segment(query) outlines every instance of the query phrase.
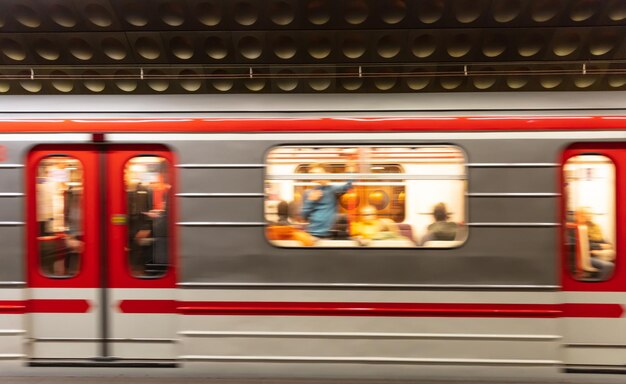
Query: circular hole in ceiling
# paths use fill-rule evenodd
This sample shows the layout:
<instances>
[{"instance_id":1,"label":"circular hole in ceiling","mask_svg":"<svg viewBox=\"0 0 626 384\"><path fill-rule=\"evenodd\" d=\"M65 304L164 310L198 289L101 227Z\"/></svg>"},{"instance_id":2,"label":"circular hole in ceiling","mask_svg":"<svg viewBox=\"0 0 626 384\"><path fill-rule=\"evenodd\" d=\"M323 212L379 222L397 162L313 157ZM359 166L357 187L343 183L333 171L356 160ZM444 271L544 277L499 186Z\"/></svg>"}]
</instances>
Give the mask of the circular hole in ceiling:
<instances>
[{"instance_id":1,"label":"circular hole in ceiling","mask_svg":"<svg viewBox=\"0 0 626 384\"><path fill-rule=\"evenodd\" d=\"M198 74L195 71L187 69L180 72L180 77L179 84L185 91L190 92L196 92L201 88L202 84L201 80L197 78Z\"/></svg>"},{"instance_id":2,"label":"circular hole in ceiling","mask_svg":"<svg viewBox=\"0 0 626 384\"><path fill-rule=\"evenodd\" d=\"M117 87L121 91L129 93L134 91L137 89L138 83L136 79L136 75L126 70L119 70L115 72L115 78L114 83Z\"/></svg>"},{"instance_id":3,"label":"circular hole in ceiling","mask_svg":"<svg viewBox=\"0 0 626 384\"><path fill-rule=\"evenodd\" d=\"M418 18L422 23L426 24L430 24L434 23L438 21L442 18L444 12L445 6L444 2L440 0L423 0L416 3L417 8Z\"/></svg>"},{"instance_id":4,"label":"circular hole in ceiling","mask_svg":"<svg viewBox=\"0 0 626 384\"><path fill-rule=\"evenodd\" d=\"M610 30L608 32L595 34L591 36L589 44L589 51L592 55L597 56L601 56L610 53L619 43L620 39L619 35L614 32Z\"/></svg>"},{"instance_id":5,"label":"circular hole in ceiling","mask_svg":"<svg viewBox=\"0 0 626 384\"><path fill-rule=\"evenodd\" d=\"M475 88L479 90L488 90L496 84L497 80L496 76L483 75L480 75L472 77L472 82ZM484 71L492 71L494 68L485 68Z\"/></svg>"},{"instance_id":6,"label":"circular hole in ceiling","mask_svg":"<svg viewBox=\"0 0 626 384\"><path fill-rule=\"evenodd\" d=\"M285 60L293 58L296 54L297 50L295 41L291 37L287 35L282 35L275 39L273 50L275 55L279 58Z\"/></svg>"},{"instance_id":7,"label":"circular hole in ceiling","mask_svg":"<svg viewBox=\"0 0 626 384\"><path fill-rule=\"evenodd\" d=\"M85 88L92 92L97 93L103 92L106 86L105 81L100 79L100 74L92 70L89 70L84 72L82 76L83 80L83 84Z\"/></svg>"},{"instance_id":8,"label":"circular hole in ceiling","mask_svg":"<svg viewBox=\"0 0 626 384\"><path fill-rule=\"evenodd\" d=\"M88 20L93 24L99 27L105 28L111 26L113 22L112 16L108 9L100 4L92 3L87 5L84 9L85 14Z\"/></svg>"},{"instance_id":9,"label":"circular hole in ceiling","mask_svg":"<svg viewBox=\"0 0 626 384\"><path fill-rule=\"evenodd\" d=\"M384 91L384 92L392 90L398 82L397 75L390 69L386 69L382 68L380 69L385 75L382 77L377 77L373 79L374 86L380 91ZM388 76L385 74L389 74Z\"/></svg>"},{"instance_id":10,"label":"circular hole in ceiling","mask_svg":"<svg viewBox=\"0 0 626 384\"><path fill-rule=\"evenodd\" d=\"M42 83L40 81L36 80L22 80L20 81L19 82L20 86L25 90L30 93L37 93L41 91L43 87Z\"/></svg>"},{"instance_id":11,"label":"circular hole in ceiling","mask_svg":"<svg viewBox=\"0 0 626 384\"><path fill-rule=\"evenodd\" d=\"M69 39L67 43L68 49L71 55L78 59L83 61L90 60L93 56L94 53L92 47L84 40L80 38L74 37Z\"/></svg>"},{"instance_id":12,"label":"circular hole in ceiling","mask_svg":"<svg viewBox=\"0 0 626 384\"><path fill-rule=\"evenodd\" d=\"M360 57L365 53L366 49L366 43L362 35L353 33L348 35L344 40L342 46L342 51L345 57L352 59L356 59Z\"/></svg>"},{"instance_id":13,"label":"circular hole in ceiling","mask_svg":"<svg viewBox=\"0 0 626 384\"><path fill-rule=\"evenodd\" d=\"M257 78L253 78L251 79L247 79L244 81L244 85L249 91L253 92L257 92L261 91L265 88L266 84L266 80L265 79Z\"/></svg>"},{"instance_id":14,"label":"circular hole in ceiling","mask_svg":"<svg viewBox=\"0 0 626 384\"><path fill-rule=\"evenodd\" d=\"M60 55L60 51L56 45L50 40L46 38L39 38L33 43L33 47L38 56L46 60L50 61L54 61L59 59Z\"/></svg>"},{"instance_id":15,"label":"circular hole in ceiling","mask_svg":"<svg viewBox=\"0 0 626 384\"><path fill-rule=\"evenodd\" d=\"M245 1L238 1L234 8L234 18L237 23L243 26L250 26L255 24L258 20L258 11L255 5L249 2Z\"/></svg>"},{"instance_id":16,"label":"circular hole in ceiling","mask_svg":"<svg viewBox=\"0 0 626 384\"><path fill-rule=\"evenodd\" d=\"M483 41L482 51L483 55L490 58L494 58L499 56L505 52L507 45L506 37L502 34L486 34Z\"/></svg>"},{"instance_id":17,"label":"circular hole in ceiling","mask_svg":"<svg viewBox=\"0 0 626 384\"><path fill-rule=\"evenodd\" d=\"M0 80L0 93L6 93L10 91L11 87L10 83L9 82Z\"/></svg>"},{"instance_id":18,"label":"circular hole in ceiling","mask_svg":"<svg viewBox=\"0 0 626 384\"><path fill-rule=\"evenodd\" d=\"M481 2L474 0L456 0L453 5L453 8L456 20L461 23L466 24L474 22L480 17L483 11Z\"/></svg>"},{"instance_id":19,"label":"circular hole in ceiling","mask_svg":"<svg viewBox=\"0 0 626 384\"><path fill-rule=\"evenodd\" d=\"M454 90L460 87L463 83L463 78L462 78L458 76L447 76L445 77L441 77L439 81L440 81L440 85L443 89L448 90Z\"/></svg>"},{"instance_id":20,"label":"circular hole in ceiling","mask_svg":"<svg viewBox=\"0 0 626 384\"><path fill-rule=\"evenodd\" d=\"M363 81L361 78L353 77L345 77L340 79L340 84L344 90L352 92L359 90L363 85Z\"/></svg>"},{"instance_id":21,"label":"circular hole in ceiling","mask_svg":"<svg viewBox=\"0 0 626 384\"><path fill-rule=\"evenodd\" d=\"M385 23L389 25L393 25L399 23L406 17L407 11L407 7L406 0L387 0L382 3L381 18Z\"/></svg>"},{"instance_id":22,"label":"circular hole in ceiling","mask_svg":"<svg viewBox=\"0 0 626 384\"><path fill-rule=\"evenodd\" d=\"M296 89L298 85L298 79L295 78L295 74L292 70L286 69L281 70L276 73L280 76L276 80L276 84L279 89L286 92L290 92Z\"/></svg>"},{"instance_id":23,"label":"circular hole in ceiling","mask_svg":"<svg viewBox=\"0 0 626 384\"><path fill-rule=\"evenodd\" d=\"M170 82L166 79L166 75L163 71L157 70L150 70L146 72L145 80L149 88L156 92L165 92L169 88Z\"/></svg>"},{"instance_id":24,"label":"circular hole in ceiling","mask_svg":"<svg viewBox=\"0 0 626 384\"><path fill-rule=\"evenodd\" d=\"M269 12L270 18L273 23L277 25L284 26L291 24L293 22L294 18L295 11L290 3L283 1L275 1L270 5Z\"/></svg>"},{"instance_id":25,"label":"circular hole in ceiling","mask_svg":"<svg viewBox=\"0 0 626 384\"><path fill-rule=\"evenodd\" d=\"M222 18L222 12L221 5L216 1L207 1L196 4L195 14L199 22L207 26L212 27L216 26L221 22Z\"/></svg>"},{"instance_id":26,"label":"circular hole in ceiling","mask_svg":"<svg viewBox=\"0 0 626 384\"><path fill-rule=\"evenodd\" d=\"M626 19L626 1L622 0L612 0L608 7L608 15L609 19L615 22L622 21Z\"/></svg>"},{"instance_id":27,"label":"circular hole in ceiling","mask_svg":"<svg viewBox=\"0 0 626 384\"><path fill-rule=\"evenodd\" d=\"M311 35L311 36L307 45L307 50L310 56L316 59L323 59L329 56L331 52L332 48L332 43L330 39L325 36L321 35Z\"/></svg>"},{"instance_id":28,"label":"circular hole in ceiling","mask_svg":"<svg viewBox=\"0 0 626 384\"><path fill-rule=\"evenodd\" d=\"M545 42L543 36L537 33L533 33L529 34L522 34L518 43L518 52L520 56L525 57L530 57L535 55L539 53L543 49Z\"/></svg>"},{"instance_id":29,"label":"circular hole in ceiling","mask_svg":"<svg viewBox=\"0 0 626 384\"><path fill-rule=\"evenodd\" d=\"M67 93L71 92L74 88L74 83L65 72L56 70L52 72L51 71L50 76L56 78L51 81L53 88L62 93Z\"/></svg>"},{"instance_id":30,"label":"circular hole in ceiling","mask_svg":"<svg viewBox=\"0 0 626 384\"><path fill-rule=\"evenodd\" d=\"M386 59L390 59L396 56L400 53L401 49L401 44L399 40L396 36L392 35L384 35L378 40L377 47L377 52L379 56Z\"/></svg>"},{"instance_id":31,"label":"circular hole in ceiling","mask_svg":"<svg viewBox=\"0 0 626 384\"><path fill-rule=\"evenodd\" d=\"M262 44L260 40L254 36L245 36L239 40L238 45L238 50L241 55L245 58L251 60L258 59L262 54L263 49Z\"/></svg>"},{"instance_id":32,"label":"circular hole in ceiling","mask_svg":"<svg viewBox=\"0 0 626 384\"><path fill-rule=\"evenodd\" d=\"M218 36L209 36L205 42L205 51L207 55L211 58L215 60L221 60L227 57L228 53L228 49L223 39Z\"/></svg>"},{"instance_id":33,"label":"circular hole in ceiling","mask_svg":"<svg viewBox=\"0 0 626 384\"><path fill-rule=\"evenodd\" d=\"M521 2L518 0L493 0L492 5L492 10L493 18L496 22L501 23L507 23L511 22L517 18L521 14L522 8Z\"/></svg>"},{"instance_id":34,"label":"circular hole in ceiling","mask_svg":"<svg viewBox=\"0 0 626 384\"><path fill-rule=\"evenodd\" d=\"M594 0L577 0L572 6L569 16L572 21L579 22L585 21L592 17L601 7L599 2Z\"/></svg>"},{"instance_id":35,"label":"circular hole in ceiling","mask_svg":"<svg viewBox=\"0 0 626 384\"><path fill-rule=\"evenodd\" d=\"M77 18L73 11L68 7L61 3L53 3L50 8L50 16L53 21L58 25L65 28L71 28L76 26L77 22Z\"/></svg>"},{"instance_id":36,"label":"circular hole in ceiling","mask_svg":"<svg viewBox=\"0 0 626 384\"><path fill-rule=\"evenodd\" d=\"M10 59L16 61L21 61L25 60L26 56L26 52L19 42L9 38L2 38L0 41L0 49L5 56Z\"/></svg>"},{"instance_id":37,"label":"circular hole in ceiling","mask_svg":"<svg viewBox=\"0 0 626 384\"><path fill-rule=\"evenodd\" d=\"M564 79L563 76L557 74L554 74L550 75L546 75L540 76L539 81L540 85L545 89L553 89L561 85L562 84ZM552 68L552 70L556 71L560 70L560 68Z\"/></svg>"},{"instance_id":38,"label":"circular hole in ceiling","mask_svg":"<svg viewBox=\"0 0 626 384\"><path fill-rule=\"evenodd\" d=\"M531 18L534 22L541 23L548 22L556 17L560 12L562 7L561 0L535 0L531 3L530 10L530 14Z\"/></svg>"},{"instance_id":39,"label":"circular hole in ceiling","mask_svg":"<svg viewBox=\"0 0 626 384\"><path fill-rule=\"evenodd\" d=\"M232 89L234 85L234 81L228 76L230 74L224 70L217 70L212 73L212 79L210 82L214 89L220 92L227 92Z\"/></svg>"},{"instance_id":40,"label":"circular hole in ceiling","mask_svg":"<svg viewBox=\"0 0 626 384\"><path fill-rule=\"evenodd\" d=\"M608 81L609 86L613 88L620 88L626 85L626 75L620 74L618 75L613 75L609 76Z\"/></svg>"},{"instance_id":41,"label":"circular hole in ceiling","mask_svg":"<svg viewBox=\"0 0 626 384\"><path fill-rule=\"evenodd\" d=\"M437 45L436 41L433 35L427 34L423 34L415 37L412 42L411 46L411 50L414 56L421 58L426 58L432 55L436 51Z\"/></svg>"},{"instance_id":42,"label":"circular hole in ceiling","mask_svg":"<svg viewBox=\"0 0 626 384\"><path fill-rule=\"evenodd\" d=\"M323 25L329 22L331 13L330 8L330 0L309 0L306 9L307 18L309 22L315 25Z\"/></svg>"},{"instance_id":43,"label":"circular hole in ceiling","mask_svg":"<svg viewBox=\"0 0 626 384\"><path fill-rule=\"evenodd\" d=\"M126 58L127 54L125 47L120 41L112 37L108 37L103 39L101 43L102 50L108 58L118 61Z\"/></svg>"},{"instance_id":44,"label":"circular hole in ceiling","mask_svg":"<svg viewBox=\"0 0 626 384\"><path fill-rule=\"evenodd\" d=\"M369 8L367 2L364 0L348 0L345 4L344 14L344 18L346 22L352 25L357 25L361 24L366 21L369 15Z\"/></svg>"},{"instance_id":45,"label":"circular hole in ceiling","mask_svg":"<svg viewBox=\"0 0 626 384\"><path fill-rule=\"evenodd\" d=\"M162 21L167 25L173 27L177 27L182 25L185 21L185 12L182 3L178 2L167 2L161 4L159 8L159 14Z\"/></svg>"},{"instance_id":46,"label":"circular hole in ceiling","mask_svg":"<svg viewBox=\"0 0 626 384\"><path fill-rule=\"evenodd\" d=\"M561 57L569 56L577 51L580 45L580 36L575 32L565 32L555 38L554 37L553 53L558 56Z\"/></svg>"},{"instance_id":47,"label":"circular hole in ceiling","mask_svg":"<svg viewBox=\"0 0 626 384\"><path fill-rule=\"evenodd\" d=\"M311 89L318 92L322 92L327 90L332 84L330 77L327 77L327 71L322 69L316 69L312 71L313 77L309 79L308 84Z\"/></svg>"},{"instance_id":48,"label":"circular hole in ceiling","mask_svg":"<svg viewBox=\"0 0 626 384\"><path fill-rule=\"evenodd\" d=\"M528 85L530 76L524 74L530 72L529 68L522 67L520 68L514 68L513 71L519 74L510 75L506 80L506 84L510 89L517 90L521 89Z\"/></svg>"},{"instance_id":49,"label":"circular hole in ceiling","mask_svg":"<svg viewBox=\"0 0 626 384\"><path fill-rule=\"evenodd\" d=\"M30 28L38 28L41 24L41 19L37 11L29 6L24 4L15 4L13 11L13 16L17 22L23 26Z\"/></svg>"},{"instance_id":50,"label":"circular hole in ceiling","mask_svg":"<svg viewBox=\"0 0 626 384\"><path fill-rule=\"evenodd\" d=\"M422 68L413 68L410 73L415 75L414 76L410 76L406 78L406 84L411 90L418 91L425 89L429 85L431 81L431 77L426 69Z\"/></svg>"},{"instance_id":51,"label":"circular hole in ceiling","mask_svg":"<svg viewBox=\"0 0 626 384\"><path fill-rule=\"evenodd\" d=\"M470 52L472 46L470 38L467 34L456 34L448 43L447 51L449 56L456 58L462 57L466 55Z\"/></svg>"},{"instance_id":52,"label":"circular hole in ceiling","mask_svg":"<svg viewBox=\"0 0 626 384\"><path fill-rule=\"evenodd\" d=\"M579 75L581 76L576 76L574 79L574 83L576 87L581 89L585 89L590 87L596 83L598 79L598 76L592 75Z\"/></svg>"},{"instance_id":53,"label":"circular hole in ceiling","mask_svg":"<svg viewBox=\"0 0 626 384\"><path fill-rule=\"evenodd\" d=\"M170 41L170 49L173 55L177 58L181 60L187 60L193 57L194 53L193 43L190 39L185 36L174 36Z\"/></svg>"},{"instance_id":54,"label":"circular hole in ceiling","mask_svg":"<svg viewBox=\"0 0 626 384\"><path fill-rule=\"evenodd\" d=\"M131 25L137 27L143 27L147 25L149 20L148 17L147 3L149 3L144 0L126 0L121 3L123 12L122 14L126 22Z\"/></svg>"},{"instance_id":55,"label":"circular hole in ceiling","mask_svg":"<svg viewBox=\"0 0 626 384\"><path fill-rule=\"evenodd\" d=\"M135 43L135 48L138 54L143 58L147 60L154 60L159 58L161 49L157 41L150 37L142 36L137 39Z\"/></svg>"}]
</instances>

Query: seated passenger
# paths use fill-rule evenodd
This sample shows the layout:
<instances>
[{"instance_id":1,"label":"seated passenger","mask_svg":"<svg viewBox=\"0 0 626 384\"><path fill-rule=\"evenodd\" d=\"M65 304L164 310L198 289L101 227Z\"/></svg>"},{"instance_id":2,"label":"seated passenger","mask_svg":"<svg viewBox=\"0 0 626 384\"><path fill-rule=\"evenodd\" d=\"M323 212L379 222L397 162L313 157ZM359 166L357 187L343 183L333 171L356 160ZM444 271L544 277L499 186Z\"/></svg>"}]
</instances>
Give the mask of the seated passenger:
<instances>
[{"instance_id":1,"label":"seated passenger","mask_svg":"<svg viewBox=\"0 0 626 384\"><path fill-rule=\"evenodd\" d=\"M450 216L444 203L441 202L436 204L433 210L433 215L436 221L427 227L427 233L422 242L423 244L429 241L455 241L459 230L459 224L449 221L449 216Z\"/></svg>"},{"instance_id":2,"label":"seated passenger","mask_svg":"<svg viewBox=\"0 0 626 384\"><path fill-rule=\"evenodd\" d=\"M390 219L386 218L380 218L379 221L381 225L381 229L379 233L374 238L374 240L401 240L412 241L407 237L401 234L400 229L397 223Z\"/></svg>"},{"instance_id":3,"label":"seated passenger","mask_svg":"<svg viewBox=\"0 0 626 384\"><path fill-rule=\"evenodd\" d=\"M614 266L615 252L612 245L605 239L602 233L601 227L593 221L589 208L584 207L579 209L576 215L577 225L585 227L588 239L588 255L583 255L582 265L584 272L595 273L594 277L602 281L606 280L613 274Z\"/></svg>"},{"instance_id":4,"label":"seated passenger","mask_svg":"<svg viewBox=\"0 0 626 384\"><path fill-rule=\"evenodd\" d=\"M306 191L304 195L301 214L304 219L308 220L307 232L318 238L330 238L332 235L331 231L336 221L337 215L338 198L352 187L352 182L349 181L341 185L331 185L328 179L314 181L317 185L312 189ZM321 174L326 173L325 168L321 165L313 165L309 171L312 174ZM347 167L348 172L352 172L353 167L350 163Z\"/></svg>"},{"instance_id":5,"label":"seated passenger","mask_svg":"<svg viewBox=\"0 0 626 384\"><path fill-rule=\"evenodd\" d=\"M270 240L292 240L300 242L304 246L312 246L316 239L306 232L291 225L288 220L289 212L289 204L282 200L277 207L277 211L278 221L269 225L266 229L266 237Z\"/></svg>"},{"instance_id":6,"label":"seated passenger","mask_svg":"<svg viewBox=\"0 0 626 384\"><path fill-rule=\"evenodd\" d=\"M360 210L360 219L357 221L352 223L350 227L350 232L352 237L359 242L360 245L367 245L377 236L378 236L382 229L382 224L377 218L377 212L375 207L367 205Z\"/></svg>"}]
</instances>

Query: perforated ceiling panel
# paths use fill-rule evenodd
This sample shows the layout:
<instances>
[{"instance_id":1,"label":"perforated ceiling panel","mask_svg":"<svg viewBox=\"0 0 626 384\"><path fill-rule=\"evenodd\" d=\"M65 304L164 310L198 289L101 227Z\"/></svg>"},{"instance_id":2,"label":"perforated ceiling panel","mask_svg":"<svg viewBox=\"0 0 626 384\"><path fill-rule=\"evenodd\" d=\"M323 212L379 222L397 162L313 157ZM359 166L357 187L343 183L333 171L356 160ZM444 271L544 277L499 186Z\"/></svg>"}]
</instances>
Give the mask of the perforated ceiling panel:
<instances>
[{"instance_id":1,"label":"perforated ceiling panel","mask_svg":"<svg viewBox=\"0 0 626 384\"><path fill-rule=\"evenodd\" d=\"M393 92L626 90L626 0L206 0L1 0L0 5L0 94L248 93Z\"/></svg>"}]
</instances>

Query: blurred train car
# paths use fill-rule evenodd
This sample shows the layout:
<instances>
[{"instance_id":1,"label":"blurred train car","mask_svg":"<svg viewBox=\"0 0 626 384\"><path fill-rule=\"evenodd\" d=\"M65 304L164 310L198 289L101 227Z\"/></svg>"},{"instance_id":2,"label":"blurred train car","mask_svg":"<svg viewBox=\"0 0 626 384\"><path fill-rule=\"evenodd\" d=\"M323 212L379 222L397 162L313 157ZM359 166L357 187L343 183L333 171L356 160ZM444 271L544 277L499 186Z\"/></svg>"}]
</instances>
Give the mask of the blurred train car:
<instances>
[{"instance_id":1,"label":"blurred train car","mask_svg":"<svg viewBox=\"0 0 626 384\"><path fill-rule=\"evenodd\" d=\"M216 377L377 377L381 378L521 376L559 377L573 372L626 373L626 264L621 247L625 242L626 207L620 197L626 192L626 112L608 100L600 110L583 95L548 101L495 100L493 95L454 96L455 100L407 96L373 107L376 95L350 98L226 97L218 100L178 97L125 99L54 97L7 98L0 116L0 362L4 372L31 372L44 367L65 367L63 373L99 367L173 368L180 375L201 372ZM314 233L305 205L320 184L333 191L333 227Z\"/></svg>"}]
</instances>

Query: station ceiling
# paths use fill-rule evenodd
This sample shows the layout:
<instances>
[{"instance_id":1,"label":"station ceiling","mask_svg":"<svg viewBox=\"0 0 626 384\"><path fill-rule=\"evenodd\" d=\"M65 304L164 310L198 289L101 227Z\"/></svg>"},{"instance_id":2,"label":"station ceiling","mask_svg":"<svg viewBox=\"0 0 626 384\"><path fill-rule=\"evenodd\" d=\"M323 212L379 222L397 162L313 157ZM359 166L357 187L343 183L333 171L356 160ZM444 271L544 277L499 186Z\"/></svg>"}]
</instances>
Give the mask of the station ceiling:
<instances>
[{"instance_id":1,"label":"station ceiling","mask_svg":"<svg viewBox=\"0 0 626 384\"><path fill-rule=\"evenodd\" d=\"M512 91L601 91L626 90L626 0L1 0L0 5L0 94L95 94L346 93L499 92Z\"/></svg>"}]
</instances>

